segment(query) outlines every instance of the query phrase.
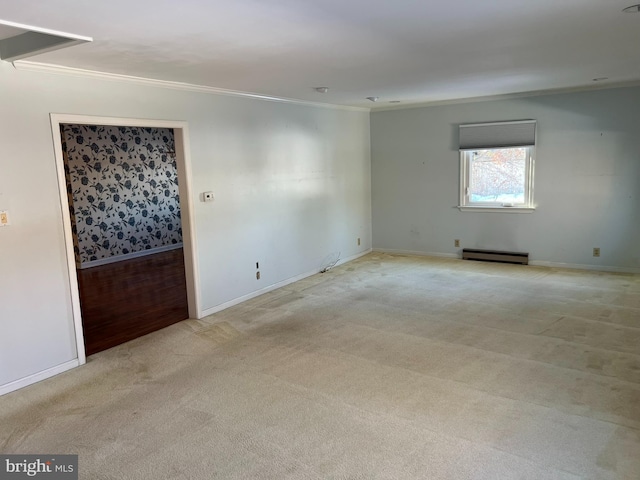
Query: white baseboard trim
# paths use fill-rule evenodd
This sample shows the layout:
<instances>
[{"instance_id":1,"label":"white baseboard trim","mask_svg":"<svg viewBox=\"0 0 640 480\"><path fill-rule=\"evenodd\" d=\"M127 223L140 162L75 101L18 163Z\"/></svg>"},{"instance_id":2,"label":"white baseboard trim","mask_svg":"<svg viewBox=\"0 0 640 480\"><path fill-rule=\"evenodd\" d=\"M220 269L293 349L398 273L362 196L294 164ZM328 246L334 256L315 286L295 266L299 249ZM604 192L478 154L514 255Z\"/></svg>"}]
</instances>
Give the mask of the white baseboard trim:
<instances>
[{"instance_id":1,"label":"white baseboard trim","mask_svg":"<svg viewBox=\"0 0 640 480\"><path fill-rule=\"evenodd\" d=\"M82 269L109 264L140 257L181 248L183 247L183 243L181 243L162 246L131 253L119 255L97 260L79 263L81 264L76 263L78 269Z\"/></svg>"},{"instance_id":2,"label":"white baseboard trim","mask_svg":"<svg viewBox=\"0 0 640 480\"><path fill-rule=\"evenodd\" d=\"M343 259L338 260L338 261L335 266L337 266L350 262L368 254L372 252L372 248L370 248L364 251L345 258ZM315 273L319 273L317 270Z\"/></svg>"},{"instance_id":3,"label":"white baseboard trim","mask_svg":"<svg viewBox=\"0 0 640 480\"><path fill-rule=\"evenodd\" d=\"M572 269L579 270L598 271L614 273L625 273L640 274L640 268L624 267L606 266L582 264L576 264L544 261L538 260L531 260L528 265L555 268Z\"/></svg>"},{"instance_id":4,"label":"white baseboard trim","mask_svg":"<svg viewBox=\"0 0 640 480\"><path fill-rule=\"evenodd\" d=\"M45 370L17 380L0 386L0 396L4 395L17 390L41 381L59 374L79 366L80 364L78 359L75 359Z\"/></svg>"},{"instance_id":5,"label":"white baseboard trim","mask_svg":"<svg viewBox=\"0 0 640 480\"><path fill-rule=\"evenodd\" d=\"M200 312L198 316L198 320L239 304L295 282L319 273L319 270L313 270L284 280L250 293L224 303L206 309ZM372 249L368 249L364 251L338 261L335 266L344 264L371 253Z\"/></svg>"},{"instance_id":6,"label":"white baseboard trim","mask_svg":"<svg viewBox=\"0 0 640 480\"><path fill-rule=\"evenodd\" d=\"M579 270L598 271L614 273L625 273L640 274L640 268L607 266L553 262L538 260L530 260L528 265L554 268L558 268ZM424 256L435 257L454 258L461 259L460 255L448 253L426 252L395 249L378 248L374 248L373 252L387 253L390 254Z\"/></svg>"},{"instance_id":7,"label":"white baseboard trim","mask_svg":"<svg viewBox=\"0 0 640 480\"><path fill-rule=\"evenodd\" d=\"M375 248L374 247L373 252L386 253L391 254L402 255L425 256L431 257L450 258L460 259L462 257L458 254L452 253L425 252L419 251L414 251L397 249Z\"/></svg>"}]
</instances>

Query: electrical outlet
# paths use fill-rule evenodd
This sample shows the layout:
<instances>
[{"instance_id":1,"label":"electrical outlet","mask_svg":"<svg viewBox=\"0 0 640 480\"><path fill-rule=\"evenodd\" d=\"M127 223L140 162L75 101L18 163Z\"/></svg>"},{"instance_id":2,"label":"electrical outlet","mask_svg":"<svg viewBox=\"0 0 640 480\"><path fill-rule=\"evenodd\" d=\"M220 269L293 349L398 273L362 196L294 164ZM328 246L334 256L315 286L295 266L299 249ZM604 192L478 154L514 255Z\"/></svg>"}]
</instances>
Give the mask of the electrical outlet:
<instances>
[{"instance_id":1,"label":"electrical outlet","mask_svg":"<svg viewBox=\"0 0 640 480\"><path fill-rule=\"evenodd\" d=\"M260 272L258 272L260 271L256 272L256 279L259 280L260 280Z\"/></svg>"},{"instance_id":2,"label":"electrical outlet","mask_svg":"<svg viewBox=\"0 0 640 480\"><path fill-rule=\"evenodd\" d=\"M454 242L454 246L456 247L460 247L460 241L459 239L455 239Z\"/></svg>"},{"instance_id":3,"label":"electrical outlet","mask_svg":"<svg viewBox=\"0 0 640 480\"><path fill-rule=\"evenodd\" d=\"M598 247L594 247L593 250L593 257L600 257L600 248Z\"/></svg>"},{"instance_id":4,"label":"electrical outlet","mask_svg":"<svg viewBox=\"0 0 640 480\"><path fill-rule=\"evenodd\" d=\"M214 193L212 192L203 192L202 195L202 201L205 202L212 202L215 200Z\"/></svg>"},{"instance_id":5,"label":"electrical outlet","mask_svg":"<svg viewBox=\"0 0 640 480\"><path fill-rule=\"evenodd\" d=\"M0 227L2 227L6 226L10 224L9 220L8 213L7 211L0 211Z\"/></svg>"},{"instance_id":6,"label":"electrical outlet","mask_svg":"<svg viewBox=\"0 0 640 480\"><path fill-rule=\"evenodd\" d=\"M360 246L361 244L361 240L358 236L357 241L357 245Z\"/></svg>"}]
</instances>

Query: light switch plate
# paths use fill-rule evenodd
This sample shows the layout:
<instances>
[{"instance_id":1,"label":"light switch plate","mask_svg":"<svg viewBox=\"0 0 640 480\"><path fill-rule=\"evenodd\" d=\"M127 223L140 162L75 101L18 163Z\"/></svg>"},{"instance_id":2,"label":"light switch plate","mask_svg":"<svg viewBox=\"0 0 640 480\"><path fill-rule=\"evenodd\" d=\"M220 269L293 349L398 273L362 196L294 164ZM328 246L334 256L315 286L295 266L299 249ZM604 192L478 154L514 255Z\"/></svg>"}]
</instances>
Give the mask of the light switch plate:
<instances>
[{"instance_id":1,"label":"light switch plate","mask_svg":"<svg viewBox=\"0 0 640 480\"><path fill-rule=\"evenodd\" d=\"M0 227L2 227L10 225L8 213L7 211L0 211Z\"/></svg>"}]
</instances>

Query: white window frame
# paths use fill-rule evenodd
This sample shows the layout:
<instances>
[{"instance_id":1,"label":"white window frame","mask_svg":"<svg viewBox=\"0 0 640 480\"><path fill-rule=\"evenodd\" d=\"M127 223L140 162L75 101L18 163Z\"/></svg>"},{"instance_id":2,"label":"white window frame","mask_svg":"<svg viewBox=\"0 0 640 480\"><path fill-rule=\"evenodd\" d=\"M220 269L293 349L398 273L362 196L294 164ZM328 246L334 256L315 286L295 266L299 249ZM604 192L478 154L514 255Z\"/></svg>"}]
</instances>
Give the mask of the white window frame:
<instances>
[{"instance_id":1,"label":"white window frame","mask_svg":"<svg viewBox=\"0 0 640 480\"><path fill-rule=\"evenodd\" d=\"M481 146L481 144L474 148L460 148L460 180L459 193L460 197L458 207L460 211L482 212L525 213L531 213L535 211L534 194L535 139L532 145ZM472 156L473 152L481 150L502 150L511 148L526 148L526 154L524 200L522 203L512 204L497 202L472 202L469 195L471 164ZM523 121L521 122L506 122L470 125L468 126L488 126L515 125L521 123L533 123L533 121Z\"/></svg>"}]
</instances>

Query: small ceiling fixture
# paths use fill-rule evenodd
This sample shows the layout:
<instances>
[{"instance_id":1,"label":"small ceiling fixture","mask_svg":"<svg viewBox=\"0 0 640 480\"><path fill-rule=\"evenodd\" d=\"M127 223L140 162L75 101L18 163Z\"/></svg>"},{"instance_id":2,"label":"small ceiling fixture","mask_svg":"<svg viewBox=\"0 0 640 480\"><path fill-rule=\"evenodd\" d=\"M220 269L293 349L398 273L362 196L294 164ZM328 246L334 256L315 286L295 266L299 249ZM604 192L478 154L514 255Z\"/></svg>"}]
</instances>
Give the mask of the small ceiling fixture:
<instances>
[{"instance_id":1,"label":"small ceiling fixture","mask_svg":"<svg viewBox=\"0 0 640 480\"><path fill-rule=\"evenodd\" d=\"M637 5L630 6L624 9L623 8L623 12L628 13L636 13L640 12L640 4L635 4Z\"/></svg>"},{"instance_id":2,"label":"small ceiling fixture","mask_svg":"<svg viewBox=\"0 0 640 480\"><path fill-rule=\"evenodd\" d=\"M6 61L11 62L44 53L64 48L83 43L92 42L93 38L62 32L6 21L0 19L0 59Z\"/></svg>"},{"instance_id":3,"label":"small ceiling fixture","mask_svg":"<svg viewBox=\"0 0 640 480\"><path fill-rule=\"evenodd\" d=\"M372 102L377 102L379 98L380 97L374 96L368 96L370 97L366 97L366 99Z\"/></svg>"},{"instance_id":4,"label":"small ceiling fixture","mask_svg":"<svg viewBox=\"0 0 640 480\"><path fill-rule=\"evenodd\" d=\"M319 93L327 93L329 90L329 88L327 87L315 87L315 90Z\"/></svg>"}]
</instances>

